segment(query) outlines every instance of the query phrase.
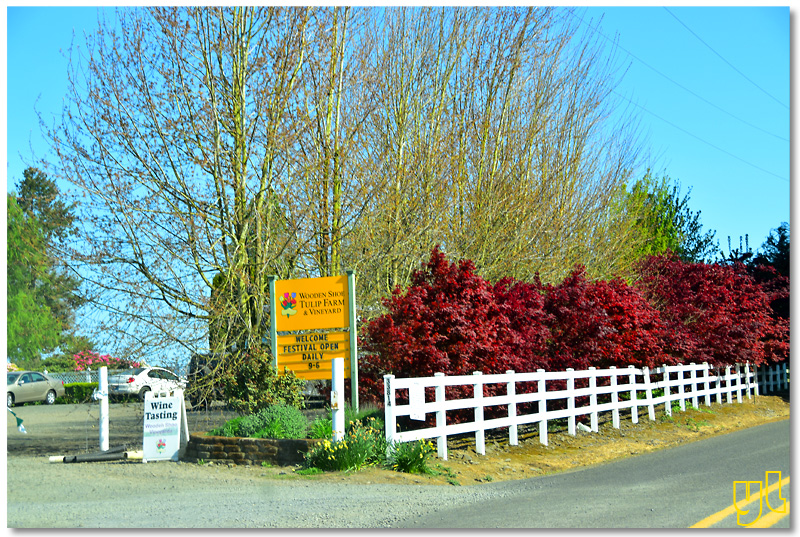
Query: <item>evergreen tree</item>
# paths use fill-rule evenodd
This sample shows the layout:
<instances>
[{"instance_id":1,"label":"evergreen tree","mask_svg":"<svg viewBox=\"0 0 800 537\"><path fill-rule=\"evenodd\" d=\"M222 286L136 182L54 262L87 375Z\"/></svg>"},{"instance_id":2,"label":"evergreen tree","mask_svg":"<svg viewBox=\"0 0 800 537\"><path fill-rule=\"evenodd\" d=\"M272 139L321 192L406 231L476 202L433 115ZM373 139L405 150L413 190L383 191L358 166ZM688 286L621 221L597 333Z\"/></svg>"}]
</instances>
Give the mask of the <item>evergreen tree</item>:
<instances>
[{"instance_id":1,"label":"evergreen tree","mask_svg":"<svg viewBox=\"0 0 800 537\"><path fill-rule=\"evenodd\" d=\"M35 366L43 352L49 352L57 346L60 340L61 324L43 299L50 284L49 264L45 251L43 233L36 218L26 218L13 195L7 195L7 357L21 368Z\"/></svg>"},{"instance_id":2,"label":"evergreen tree","mask_svg":"<svg viewBox=\"0 0 800 537\"><path fill-rule=\"evenodd\" d=\"M784 222L777 229L773 229L770 234L762 245L759 252L753 259L753 264L773 266L781 276L790 277L790 228L788 223Z\"/></svg>"},{"instance_id":3,"label":"evergreen tree","mask_svg":"<svg viewBox=\"0 0 800 537\"><path fill-rule=\"evenodd\" d=\"M75 312L85 302L79 293L80 279L67 272L59 253L74 229L74 204L67 205L62 200L56 183L43 172L35 168L28 168L23 173L24 178L17 186L18 194L8 194L8 279L7 283L8 301L8 356L20 365L23 361L28 368L39 368L41 356L60 349L62 358L68 361L74 352L87 348L88 340L75 334Z\"/></svg>"}]
</instances>

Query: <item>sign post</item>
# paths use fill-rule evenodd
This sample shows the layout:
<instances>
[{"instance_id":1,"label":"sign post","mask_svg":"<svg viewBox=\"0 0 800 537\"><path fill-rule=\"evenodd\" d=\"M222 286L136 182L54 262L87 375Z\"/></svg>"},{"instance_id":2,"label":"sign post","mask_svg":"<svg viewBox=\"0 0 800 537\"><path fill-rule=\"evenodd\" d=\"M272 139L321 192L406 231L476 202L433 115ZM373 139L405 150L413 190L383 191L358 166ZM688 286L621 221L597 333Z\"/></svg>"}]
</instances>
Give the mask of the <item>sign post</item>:
<instances>
[{"instance_id":1,"label":"sign post","mask_svg":"<svg viewBox=\"0 0 800 537\"><path fill-rule=\"evenodd\" d=\"M100 402L100 418L99 431L100 451L109 451L109 411L107 366L102 366L99 371L99 378L98 389L94 395Z\"/></svg>"},{"instance_id":2,"label":"sign post","mask_svg":"<svg viewBox=\"0 0 800 537\"><path fill-rule=\"evenodd\" d=\"M357 358L358 354L357 343L357 323L355 293L355 272L352 270L347 270L348 293L349 307L349 318L350 360L351 397L352 404L356 411L359 409L358 390L358 365Z\"/></svg>"},{"instance_id":3,"label":"sign post","mask_svg":"<svg viewBox=\"0 0 800 537\"><path fill-rule=\"evenodd\" d=\"M345 429L344 390L345 385L344 380L344 358L333 358L332 377L331 405L332 413L332 441L340 441L344 439Z\"/></svg>"}]
</instances>

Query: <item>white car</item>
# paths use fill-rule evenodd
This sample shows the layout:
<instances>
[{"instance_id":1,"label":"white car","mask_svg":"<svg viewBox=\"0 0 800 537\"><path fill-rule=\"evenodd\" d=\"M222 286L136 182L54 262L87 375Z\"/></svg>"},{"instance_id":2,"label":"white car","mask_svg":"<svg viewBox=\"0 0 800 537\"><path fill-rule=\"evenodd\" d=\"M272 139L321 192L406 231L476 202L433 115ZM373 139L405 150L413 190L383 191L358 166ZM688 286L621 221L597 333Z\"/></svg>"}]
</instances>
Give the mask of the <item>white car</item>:
<instances>
[{"instance_id":1,"label":"white car","mask_svg":"<svg viewBox=\"0 0 800 537\"><path fill-rule=\"evenodd\" d=\"M170 392L176 389L185 389L187 383L186 379L178 376L169 370L158 367L139 367L113 374L108 377L109 398L120 398L124 396L136 395L143 401L148 391L159 392Z\"/></svg>"}]
</instances>

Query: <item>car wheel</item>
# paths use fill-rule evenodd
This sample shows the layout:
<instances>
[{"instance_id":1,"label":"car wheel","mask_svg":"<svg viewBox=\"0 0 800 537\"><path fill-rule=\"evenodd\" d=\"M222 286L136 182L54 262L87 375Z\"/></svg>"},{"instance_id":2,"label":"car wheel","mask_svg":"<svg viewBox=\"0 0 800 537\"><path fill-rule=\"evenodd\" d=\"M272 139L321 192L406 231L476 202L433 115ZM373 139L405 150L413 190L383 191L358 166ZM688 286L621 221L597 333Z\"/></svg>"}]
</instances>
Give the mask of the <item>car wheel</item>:
<instances>
[{"instance_id":1,"label":"car wheel","mask_svg":"<svg viewBox=\"0 0 800 537\"><path fill-rule=\"evenodd\" d=\"M150 391L150 387L146 386L141 389L139 393L139 397L140 401L144 402L146 393Z\"/></svg>"},{"instance_id":2,"label":"car wheel","mask_svg":"<svg viewBox=\"0 0 800 537\"><path fill-rule=\"evenodd\" d=\"M7 406L10 408L14 406L14 398L13 394L9 392L8 394L7 392Z\"/></svg>"},{"instance_id":3,"label":"car wheel","mask_svg":"<svg viewBox=\"0 0 800 537\"><path fill-rule=\"evenodd\" d=\"M53 390L49 390L46 395L45 402L46 404L50 405L54 404L55 401L57 396L55 391Z\"/></svg>"}]
</instances>

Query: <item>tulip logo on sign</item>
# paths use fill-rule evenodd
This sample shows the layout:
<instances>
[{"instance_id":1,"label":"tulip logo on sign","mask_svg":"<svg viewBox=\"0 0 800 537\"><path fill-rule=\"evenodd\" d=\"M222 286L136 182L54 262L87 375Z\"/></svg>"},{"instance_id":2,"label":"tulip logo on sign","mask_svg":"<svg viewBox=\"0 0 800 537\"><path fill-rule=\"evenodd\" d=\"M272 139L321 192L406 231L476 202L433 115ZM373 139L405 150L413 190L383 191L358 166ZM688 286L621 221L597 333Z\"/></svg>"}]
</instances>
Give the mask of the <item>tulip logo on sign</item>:
<instances>
[{"instance_id":1,"label":"tulip logo on sign","mask_svg":"<svg viewBox=\"0 0 800 537\"><path fill-rule=\"evenodd\" d=\"M280 302L282 309L281 315L287 315L287 318L297 313L297 310L295 309L296 303L296 293L293 292L291 293L286 292Z\"/></svg>"},{"instance_id":2,"label":"tulip logo on sign","mask_svg":"<svg viewBox=\"0 0 800 537\"><path fill-rule=\"evenodd\" d=\"M159 439L157 445L157 449L158 453L163 453L166 447L166 444L164 440L163 439Z\"/></svg>"}]
</instances>

